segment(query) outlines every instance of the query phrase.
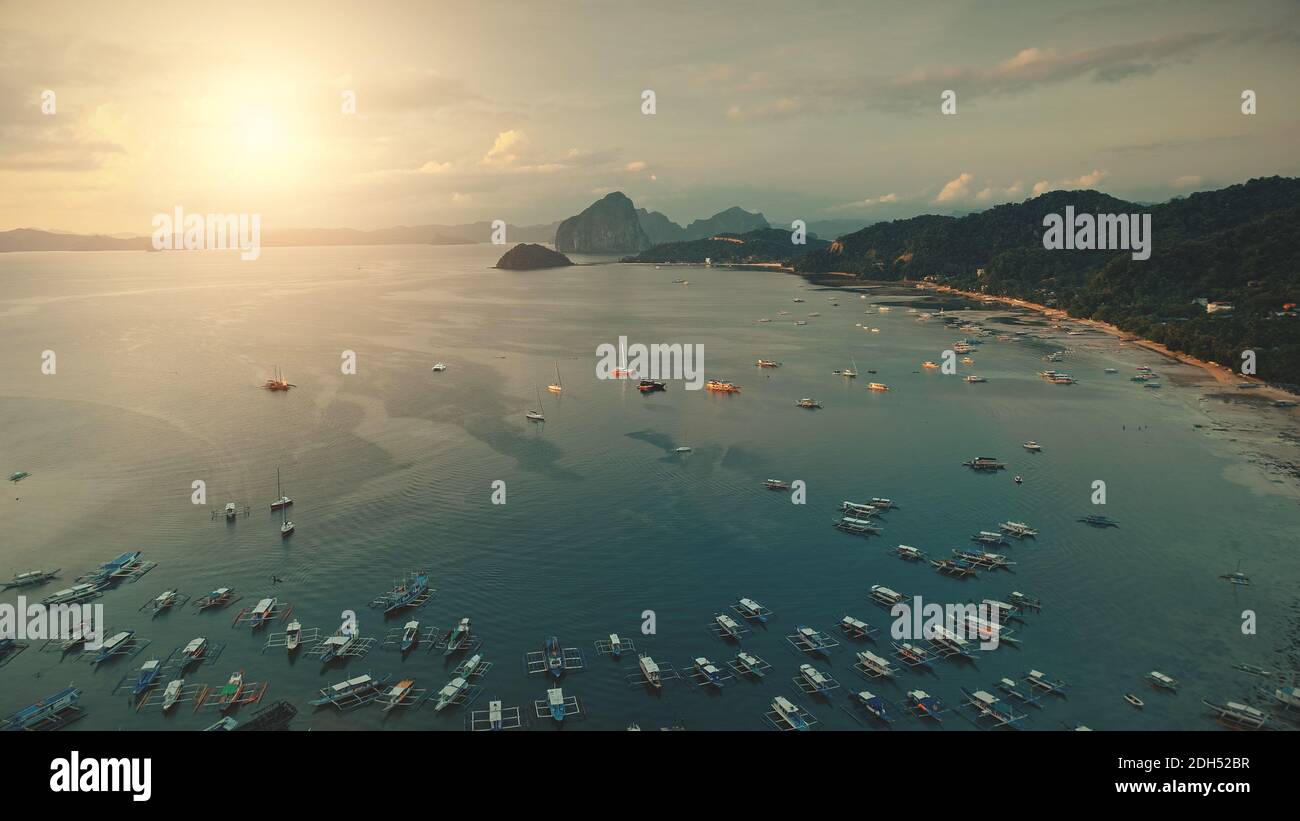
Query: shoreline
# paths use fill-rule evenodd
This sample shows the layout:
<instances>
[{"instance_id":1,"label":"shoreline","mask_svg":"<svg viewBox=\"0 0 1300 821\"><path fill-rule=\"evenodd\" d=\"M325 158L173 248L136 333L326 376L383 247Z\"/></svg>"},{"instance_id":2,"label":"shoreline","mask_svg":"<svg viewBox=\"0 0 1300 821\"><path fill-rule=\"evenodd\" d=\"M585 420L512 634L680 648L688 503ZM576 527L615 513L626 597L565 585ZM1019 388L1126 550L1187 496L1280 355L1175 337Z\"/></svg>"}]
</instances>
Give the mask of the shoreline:
<instances>
[{"instance_id":1,"label":"shoreline","mask_svg":"<svg viewBox=\"0 0 1300 821\"><path fill-rule=\"evenodd\" d=\"M1251 395L1264 396L1277 400L1294 401L1297 395L1270 384L1257 377L1237 373L1220 364L1202 360L1191 355L1175 351L1162 344L1136 335L1103 321L1072 316L1065 311L1014 297L992 296L928 282L919 282L914 285L919 290L958 295L980 302L994 302L1039 313L1051 319L1073 322L1109 335L1183 364L1199 368L1207 373L1221 386L1240 390L1236 387L1243 382L1250 382L1257 387L1250 389Z\"/></svg>"}]
</instances>

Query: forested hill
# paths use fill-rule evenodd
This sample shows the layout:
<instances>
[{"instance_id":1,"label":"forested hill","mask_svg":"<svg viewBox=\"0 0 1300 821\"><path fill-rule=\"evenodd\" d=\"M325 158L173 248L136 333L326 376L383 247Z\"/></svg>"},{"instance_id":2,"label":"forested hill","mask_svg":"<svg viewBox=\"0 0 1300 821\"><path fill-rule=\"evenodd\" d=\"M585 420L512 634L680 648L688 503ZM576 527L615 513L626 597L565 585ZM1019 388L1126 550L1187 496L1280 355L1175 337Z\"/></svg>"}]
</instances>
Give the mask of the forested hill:
<instances>
[{"instance_id":1,"label":"forested hill","mask_svg":"<svg viewBox=\"0 0 1300 821\"><path fill-rule=\"evenodd\" d=\"M1282 315L1284 305L1300 301L1300 179L1271 177L1153 205L1126 202L1095 191L1058 191L962 217L924 216L872 225L794 261L799 272L845 272L880 280L932 278L953 287L1027 299L1065 309L1073 315L1100 319L1187 353L1236 367L1244 349L1256 350L1260 375L1271 381L1300 385L1300 317ZM1130 251L1046 250L1042 244L1044 215L1063 214L1067 205L1077 213L1151 213L1152 253L1148 260L1133 260ZM1232 313L1208 315L1197 299L1233 303Z\"/></svg>"}]
</instances>

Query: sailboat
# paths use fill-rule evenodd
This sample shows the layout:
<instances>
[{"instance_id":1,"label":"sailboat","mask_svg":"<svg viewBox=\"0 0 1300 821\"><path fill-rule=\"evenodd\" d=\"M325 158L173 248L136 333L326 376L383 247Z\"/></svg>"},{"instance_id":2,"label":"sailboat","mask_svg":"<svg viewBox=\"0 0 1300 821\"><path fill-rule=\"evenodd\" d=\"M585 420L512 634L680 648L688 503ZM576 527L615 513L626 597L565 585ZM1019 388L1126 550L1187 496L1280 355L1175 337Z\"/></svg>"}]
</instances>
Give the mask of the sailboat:
<instances>
[{"instance_id":1,"label":"sailboat","mask_svg":"<svg viewBox=\"0 0 1300 821\"><path fill-rule=\"evenodd\" d=\"M263 386L265 389L273 391L287 391L291 388L297 386L287 382L277 365L274 378L266 380Z\"/></svg>"},{"instance_id":2,"label":"sailboat","mask_svg":"<svg viewBox=\"0 0 1300 821\"><path fill-rule=\"evenodd\" d=\"M282 494L280 487L280 477L279 470L277 467L277 491L279 498L277 504L282 513L282 522L280 529L282 538L288 538L294 531L295 527L293 522L287 519L286 511L288 506L292 504L292 499ZM272 505L272 510L276 509L276 505Z\"/></svg>"},{"instance_id":3,"label":"sailboat","mask_svg":"<svg viewBox=\"0 0 1300 821\"><path fill-rule=\"evenodd\" d=\"M556 363L557 379L555 383L548 385L548 391L558 394L562 392L563 388L557 361Z\"/></svg>"},{"instance_id":4,"label":"sailboat","mask_svg":"<svg viewBox=\"0 0 1300 821\"><path fill-rule=\"evenodd\" d=\"M532 421L545 421L545 417L540 409L542 405L540 394L540 390L537 391L538 405L539 409L526 411L526 418Z\"/></svg>"}]
</instances>

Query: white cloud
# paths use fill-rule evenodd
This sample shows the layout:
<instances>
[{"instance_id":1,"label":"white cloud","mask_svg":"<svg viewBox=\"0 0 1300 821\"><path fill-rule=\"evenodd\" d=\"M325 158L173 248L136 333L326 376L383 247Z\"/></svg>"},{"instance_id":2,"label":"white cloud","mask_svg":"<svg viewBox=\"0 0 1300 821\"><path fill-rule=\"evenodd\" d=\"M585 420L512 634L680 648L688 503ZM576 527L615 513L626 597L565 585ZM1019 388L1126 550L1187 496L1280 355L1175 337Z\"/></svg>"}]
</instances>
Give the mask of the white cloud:
<instances>
[{"instance_id":1,"label":"white cloud","mask_svg":"<svg viewBox=\"0 0 1300 821\"><path fill-rule=\"evenodd\" d=\"M1196 175L1183 175L1171 181L1171 185L1176 188L1183 189L1197 187L1201 185L1203 181L1203 177Z\"/></svg>"},{"instance_id":2,"label":"white cloud","mask_svg":"<svg viewBox=\"0 0 1300 821\"><path fill-rule=\"evenodd\" d=\"M526 135L522 132L513 129L498 133L493 145L480 161L482 165L501 167L509 167L514 165L518 159L518 152L526 146L528 141Z\"/></svg>"},{"instance_id":3,"label":"white cloud","mask_svg":"<svg viewBox=\"0 0 1300 821\"><path fill-rule=\"evenodd\" d=\"M647 163L643 161L632 161L625 165L624 170L631 173L635 173L643 171L648 167Z\"/></svg>"},{"instance_id":4,"label":"white cloud","mask_svg":"<svg viewBox=\"0 0 1300 821\"><path fill-rule=\"evenodd\" d=\"M899 195L893 192L876 197L871 197L861 200L830 207L828 210L835 211L869 208L878 205L896 203L900 201Z\"/></svg>"},{"instance_id":5,"label":"white cloud","mask_svg":"<svg viewBox=\"0 0 1300 821\"><path fill-rule=\"evenodd\" d=\"M971 194L969 186L974 176L968 172L963 172L956 178L946 183L937 196L935 202L942 203L967 200Z\"/></svg>"}]
</instances>

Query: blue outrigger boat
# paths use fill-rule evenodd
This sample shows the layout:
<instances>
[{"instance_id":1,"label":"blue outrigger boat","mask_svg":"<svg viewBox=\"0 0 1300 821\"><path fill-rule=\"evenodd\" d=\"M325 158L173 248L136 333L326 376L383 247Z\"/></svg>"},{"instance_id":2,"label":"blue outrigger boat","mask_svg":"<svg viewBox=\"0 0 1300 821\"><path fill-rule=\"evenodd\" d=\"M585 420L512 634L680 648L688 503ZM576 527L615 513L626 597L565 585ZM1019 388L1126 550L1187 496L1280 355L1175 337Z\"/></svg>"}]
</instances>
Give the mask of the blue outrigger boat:
<instances>
[{"instance_id":1,"label":"blue outrigger boat","mask_svg":"<svg viewBox=\"0 0 1300 821\"><path fill-rule=\"evenodd\" d=\"M882 697L863 690L855 694L856 701L872 716L885 723L892 723L894 719L889 710L888 702Z\"/></svg>"},{"instance_id":2,"label":"blue outrigger boat","mask_svg":"<svg viewBox=\"0 0 1300 821\"><path fill-rule=\"evenodd\" d=\"M108 582L137 562L142 554L141 551L127 551L109 562L101 565L95 570L87 574L87 578L97 582Z\"/></svg>"},{"instance_id":3,"label":"blue outrigger boat","mask_svg":"<svg viewBox=\"0 0 1300 821\"><path fill-rule=\"evenodd\" d=\"M543 646L543 655L547 664L547 668L553 677L558 679L562 675L564 668L564 664L563 653L556 636L551 636L546 639Z\"/></svg>"},{"instance_id":4,"label":"blue outrigger boat","mask_svg":"<svg viewBox=\"0 0 1300 821\"><path fill-rule=\"evenodd\" d=\"M425 572L417 572L409 583L403 584L394 589L383 613L387 614L408 606L418 599L429 589L429 575Z\"/></svg>"},{"instance_id":5,"label":"blue outrigger boat","mask_svg":"<svg viewBox=\"0 0 1300 821\"><path fill-rule=\"evenodd\" d=\"M444 656L449 656L462 649L468 644L470 636L470 619L467 617L461 619L457 626L450 632L444 652Z\"/></svg>"},{"instance_id":6,"label":"blue outrigger boat","mask_svg":"<svg viewBox=\"0 0 1300 821\"><path fill-rule=\"evenodd\" d=\"M161 661L157 659L147 660L141 668L132 693L133 698L138 698L150 689L157 683L161 670Z\"/></svg>"},{"instance_id":7,"label":"blue outrigger boat","mask_svg":"<svg viewBox=\"0 0 1300 821\"><path fill-rule=\"evenodd\" d=\"M70 686L27 707L23 708L4 720L0 727L0 731L56 729L80 716L80 710L76 704L83 692Z\"/></svg>"},{"instance_id":8,"label":"blue outrigger boat","mask_svg":"<svg viewBox=\"0 0 1300 821\"><path fill-rule=\"evenodd\" d=\"M413 620L406 623L404 627L400 642L400 652L404 654L410 651L414 647L418 640L419 634L419 621Z\"/></svg>"}]
</instances>

